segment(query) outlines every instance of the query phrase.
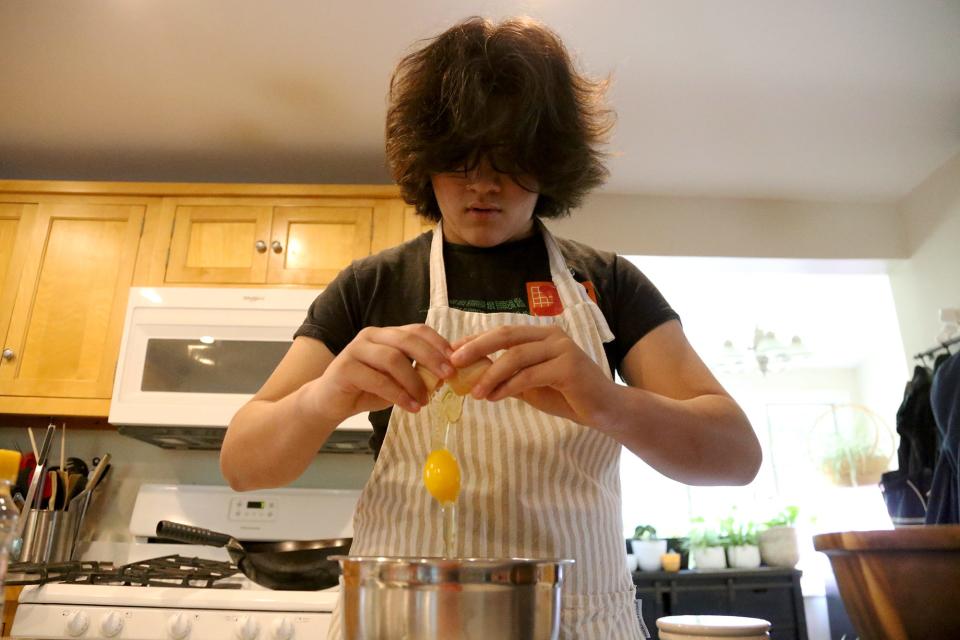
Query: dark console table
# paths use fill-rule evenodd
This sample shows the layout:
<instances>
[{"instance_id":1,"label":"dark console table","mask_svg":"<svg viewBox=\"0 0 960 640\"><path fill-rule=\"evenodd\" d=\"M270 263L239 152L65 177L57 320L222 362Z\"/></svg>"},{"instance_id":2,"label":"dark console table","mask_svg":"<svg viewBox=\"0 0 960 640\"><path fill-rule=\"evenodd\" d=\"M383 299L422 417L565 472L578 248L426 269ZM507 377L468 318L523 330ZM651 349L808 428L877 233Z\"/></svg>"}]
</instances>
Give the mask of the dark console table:
<instances>
[{"instance_id":1,"label":"dark console table","mask_svg":"<svg viewBox=\"0 0 960 640\"><path fill-rule=\"evenodd\" d=\"M658 640L655 619L668 615L701 614L736 615L766 619L772 623L770 634L772 640L807 640L807 634L803 601L799 582L801 571L794 569L762 567L748 570L732 569L706 571L688 570L677 572L634 572L633 577L637 594L642 604L643 617L654 639Z\"/></svg>"}]
</instances>

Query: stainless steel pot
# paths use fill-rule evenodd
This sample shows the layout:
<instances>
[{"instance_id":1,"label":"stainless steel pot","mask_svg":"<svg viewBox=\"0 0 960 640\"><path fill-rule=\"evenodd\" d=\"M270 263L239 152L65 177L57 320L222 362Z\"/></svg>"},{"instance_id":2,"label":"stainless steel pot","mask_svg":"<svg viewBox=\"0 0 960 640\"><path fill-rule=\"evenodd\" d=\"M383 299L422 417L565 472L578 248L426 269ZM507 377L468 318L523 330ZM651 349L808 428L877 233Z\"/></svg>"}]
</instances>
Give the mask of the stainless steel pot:
<instances>
[{"instance_id":1,"label":"stainless steel pot","mask_svg":"<svg viewBox=\"0 0 960 640\"><path fill-rule=\"evenodd\" d=\"M567 559L461 559L333 556L342 567L342 588L343 638L347 640L552 640L558 637L562 586L565 572L574 561Z\"/></svg>"}]
</instances>

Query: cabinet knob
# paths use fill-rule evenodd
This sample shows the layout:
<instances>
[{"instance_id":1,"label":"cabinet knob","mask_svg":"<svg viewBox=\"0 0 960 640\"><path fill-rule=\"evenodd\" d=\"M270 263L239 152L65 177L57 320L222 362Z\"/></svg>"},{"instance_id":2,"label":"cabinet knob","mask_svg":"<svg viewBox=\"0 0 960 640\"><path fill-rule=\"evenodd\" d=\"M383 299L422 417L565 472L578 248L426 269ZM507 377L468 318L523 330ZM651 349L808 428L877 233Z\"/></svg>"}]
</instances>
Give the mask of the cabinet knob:
<instances>
[{"instance_id":1,"label":"cabinet knob","mask_svg":"<svg viewBox=\"0 0 960 640\"><path fill-rule=\"evenodd\" d=\"M274 252L279 254L283 251L283 247L281 243L277 240L275 240L271 243L271 247Z\"/></svg>"},{"instance_id":2,"label":"cabinet knob","mask_svg":"<svg viewBox=\"0 0 960 640\"><path fill-rule=\"evenodd\" d=\"M2 358L8 361L13 359L15 355L14 351L9 348L5 348L2 352Z\"/></svg>"},{"instance_id":3,"label":"cabinet knob","mask_svg":"<svg viewBox=\"0 0 960 640\"><path fill-rule=\"evenodd\" d=\"M262 240L258 240L255 244L255 249L256 247L257 252L262 253L266 252L267 248L266 242Z\"/></svg>"}]
</instances>

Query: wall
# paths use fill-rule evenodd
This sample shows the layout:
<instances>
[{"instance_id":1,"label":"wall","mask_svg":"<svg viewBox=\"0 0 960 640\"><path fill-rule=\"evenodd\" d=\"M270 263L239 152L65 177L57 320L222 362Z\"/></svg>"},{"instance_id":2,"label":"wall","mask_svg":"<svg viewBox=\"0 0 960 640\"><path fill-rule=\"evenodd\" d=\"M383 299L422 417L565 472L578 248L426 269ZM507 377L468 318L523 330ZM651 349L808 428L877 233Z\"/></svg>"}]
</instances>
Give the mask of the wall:
<instances>
[{"instance_id":1,"label":"wall","mask_svg":"<svg viewBox=\"0 0 960 640\"><path fill-rule=\"evenodd\" d=\"M938 318L938 310L943 307L960 307L960 153L930 176L900 203L898 210L906 241L908 260L893 261L890 265L891 282L906 353L910 356L933 346L942 326Z\"/></svg>"},{"instance_id":2,"label":"wall","mask_svg":"<svg viewBox=\"0 0 960 640\"><path fill-rule=\"evenodd\" d=\"M892 205L824 202L800 202L752 199L722 199L597 194L587 199L582 208L567 218L551 222L550 226L559 235L584 242L594 247L629 255L711 256L840 259L899 259L907 256L896 208Z\"/></svg>"}]
</instances>

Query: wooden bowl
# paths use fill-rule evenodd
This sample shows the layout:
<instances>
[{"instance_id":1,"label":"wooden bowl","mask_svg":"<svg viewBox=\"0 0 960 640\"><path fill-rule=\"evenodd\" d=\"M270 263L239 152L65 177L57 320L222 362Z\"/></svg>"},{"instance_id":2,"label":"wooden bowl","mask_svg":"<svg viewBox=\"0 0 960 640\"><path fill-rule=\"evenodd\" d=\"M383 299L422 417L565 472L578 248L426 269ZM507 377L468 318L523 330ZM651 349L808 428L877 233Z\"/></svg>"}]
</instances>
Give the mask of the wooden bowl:
<instances>
[{"instance_id":1,"label":"wooden bowl","mask_svg":"<svg viewBox=\"0 0 960 640\"><path fill-rule=\"evenodd\" d=\"M960 639L960 524L912 527L886 531L860 531L822 534L814 537L814 547L829 556L845 607L860 637L873 640Z\"/></svg>"}]
</instances>

